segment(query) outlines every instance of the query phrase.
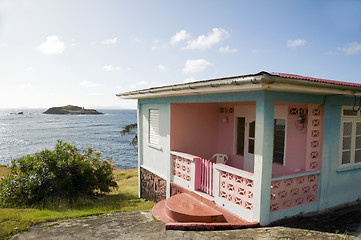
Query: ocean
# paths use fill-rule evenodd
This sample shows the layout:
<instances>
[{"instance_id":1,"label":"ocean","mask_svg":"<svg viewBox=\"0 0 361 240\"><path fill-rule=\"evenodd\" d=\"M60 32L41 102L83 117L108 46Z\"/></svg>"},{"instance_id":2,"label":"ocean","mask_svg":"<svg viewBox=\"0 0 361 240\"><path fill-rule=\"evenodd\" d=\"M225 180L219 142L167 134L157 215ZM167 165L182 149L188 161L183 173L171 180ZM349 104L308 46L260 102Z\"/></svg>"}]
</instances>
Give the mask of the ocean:
<instances>
[{"instance_id":1,"label":"ocean","mask_svg":"<svg viewBox=\"0 0 361 240\"><path fill-rule=\"evenodd\" d=\"M104 115L54 115L42 114L46 109L0 110L0 164L9 165L12 159L16 159L28 154L34 154L40 150L49 149L54 149L57 140L62 140L76 146L81 152L89 147L93 147L97 151L101 151L105 159L113 158L118 169L137 168L137 149L129 144L134 134L125 136L121 136L120 132L125 125L135 123L137 119L136 110L120 110L98 109ZM22 110L23 114L12 114L21 112Z\"/></svg>"}]
</instances>

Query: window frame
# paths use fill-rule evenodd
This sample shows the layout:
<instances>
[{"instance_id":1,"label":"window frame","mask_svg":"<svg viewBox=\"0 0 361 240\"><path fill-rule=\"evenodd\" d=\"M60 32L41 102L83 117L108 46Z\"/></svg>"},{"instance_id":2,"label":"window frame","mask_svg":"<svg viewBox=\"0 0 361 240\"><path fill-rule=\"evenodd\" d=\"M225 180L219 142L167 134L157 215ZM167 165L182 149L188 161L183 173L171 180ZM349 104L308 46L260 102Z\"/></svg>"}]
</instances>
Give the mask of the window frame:
<instances>
[{"instance_id":1,"label":"window frame","mask_svg":"<svg viewBox=\"0 0 361 240\"><path fill-rule=\"evenodd\" d=\"M339 163L339 167L344 168L344 167L361 166L361 161L359 162L355 162L356 158L355 159L356 152L357 150L361 151L361 148L356 148L356 140L358 136L361 137L361 135L357 135L357 123L361 123L361 115L360 111L357 111L355 115L344 115L344 110L349 110L353 111L353 107L347 106L342 106L341 111L341 117L340 132ZM351 137L350 158L350 162L348 163L342 163L342 156L344 151L343 147L344 131L344 123L348 122L352 123L351 124Z\"/></svg>"},{"instance_id":2,"label":"window frame","mask_svg":"<svg viewBox=\"0 0 361 240\"><path fill-rule=\"evenodd\" d=\"M288 105L275 105L274 108L274 117L273 124L276 119L280 119L285 121L285 133L284 140L283 159L283 163L275 162L274 161L274 155L273 157L274 151L274 145L275 143L273 141L272 160L272 164L277 164L282 166L286 166L286 157L287 141L288 123ZM274 137L275 131L274 129L273 133L273 137Z\"/></svg>"},{"instance_id":3,"label":"window frame","mask_svg":"<svg viewBox=\"0 0 361 240\"><path fill-rule=\"evenodd\" d=\"M243 154L238 153L237 149L238 143L238 138L237 131L239 126L238 125L238 118L244 118L246 123L248 117L249 118L255 118L256 122L257 121L256 116L256 106L254 105L239 105L241 106L236 106L234 107L235 111L234 118L234 135L233 154L244 157L245 152L246 150L244 145L243 152ZM272 163L273 163L284 166L286 165L286 157L287 143L288 121L288 105L274 105L274 118L273 122L276 119L281 119L285 121L285 129L284 146L283 163L277 163L273 162L273 149L272 152ZM244 129L244 132L243 137L245 138L246 134ZM244 139L243 140L243 146L245 143L246 139ZM245 129L245 126L242 127ZM273 135L274 137L274 132Z\"/></svg>"},{"instance_id":4,"label":"window frame","mask_svg":"<svg viewBox=\"0 0 361 240\"><path fill-rule=\"evenodd\" d=\"M287 118L279 117L275 117L274 120L274 127L273 140L274 138L273 144L273 148L272 163L274 164L278 164L284 166L285 166L286 151L286 147L287 129ZM282 162L275 161L275 143L276 131L275 126L276 128L276 121L278 120L283 120L284 122L284 127L283 150Z\"/></svg>"}]
</instances>

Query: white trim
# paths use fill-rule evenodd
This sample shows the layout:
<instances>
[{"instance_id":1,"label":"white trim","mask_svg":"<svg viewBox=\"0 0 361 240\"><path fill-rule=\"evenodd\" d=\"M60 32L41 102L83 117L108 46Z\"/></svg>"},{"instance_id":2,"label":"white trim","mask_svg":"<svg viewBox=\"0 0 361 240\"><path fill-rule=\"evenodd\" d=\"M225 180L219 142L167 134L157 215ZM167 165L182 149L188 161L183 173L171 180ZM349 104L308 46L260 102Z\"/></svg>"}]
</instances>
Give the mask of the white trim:
<instances>
[{"instance_id":1,"label":"white trim","mask_svg":"<svg viewBox=\"0 0 361 240\"><path fill-rule=\"evenodd\" d=\"M344 110L352 110L353 108L354 107L346 106L342 106L341 111L341 115L340 134L340 138L339 159L339 167L337 171L341 171L344 169L355 169L352 167L356 167L361 166L361 162L355 163L355 154L356 150L360 150L360 148L356 149L356 142L357 136L361 136L360 135L356 135L356 129L357 123L361 123L361 115L360 111L357 111L356 115L352 116L344 116L343 113ZM342 161L343 145L343 141L344 135L343 137L344 129L344 123L348 122L352 124L351 137L350 162L350 163L343 164Z\"/></svg>"},{"instance_id":2,"label":"white trim","mask_svg":"<svg viewBox=\"0 0 361 240\"><path fill-rule=\"evenodd\" d=\"M319 175L321 171L313 171L309 172L304 172L297 174L284 176L272 178L272 181L275 181L288 179L300 177L312 175Z\"/></svg>"},{"instance_id":3,"label":"white trim","mask_svg":"<svg viewBox=\"0 0 361 240\"><path fill-rule=\"evenodd\" d=\"M238 144L237 133L238 127L237 118L245 118L245 125L246 123L247 118L254 118L255 120L256 112L256 105L237 105L239 106L234 106L234 122L233 141L233 154L236 155L241 155L237 154L237 142ZM246 149L245 143L246 139L244 137L244 152L243 157L244 157ZM246 138L246 125L244 132Z\"/></svg>"}]
</instances>

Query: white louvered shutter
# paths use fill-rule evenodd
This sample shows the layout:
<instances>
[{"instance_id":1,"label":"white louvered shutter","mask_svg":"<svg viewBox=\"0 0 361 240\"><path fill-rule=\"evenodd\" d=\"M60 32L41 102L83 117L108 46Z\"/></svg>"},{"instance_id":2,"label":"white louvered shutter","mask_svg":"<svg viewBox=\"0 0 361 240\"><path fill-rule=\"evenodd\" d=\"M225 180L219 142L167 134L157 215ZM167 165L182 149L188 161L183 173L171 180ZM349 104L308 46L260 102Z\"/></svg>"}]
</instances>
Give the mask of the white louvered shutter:
<instances>
[{"instance_id":1,"label":"white louvered shutter","mask_svg":"<svg viewBox=\"0 0 361 240\"><path fill-rule=\"evenodd\" d=\"M159 145L160 136L159 133L159 110L157 109L151 109L149 112L149 143L155 145Z\"/></svg>"}]
</instances>

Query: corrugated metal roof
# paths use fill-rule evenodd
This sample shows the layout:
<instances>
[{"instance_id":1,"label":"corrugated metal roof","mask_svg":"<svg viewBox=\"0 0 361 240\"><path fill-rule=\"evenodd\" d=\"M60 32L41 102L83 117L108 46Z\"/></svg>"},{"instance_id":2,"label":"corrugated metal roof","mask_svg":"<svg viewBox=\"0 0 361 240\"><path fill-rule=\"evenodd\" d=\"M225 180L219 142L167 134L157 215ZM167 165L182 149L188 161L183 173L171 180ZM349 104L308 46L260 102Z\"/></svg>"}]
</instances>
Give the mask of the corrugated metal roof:
<instances>
[{"instance_id":1,"label":"corrugated metal roof","mask_svg":"<svg viewBox=\"0 0 361 240\"><path fill-rule=\"evenodd\" d=\"M271 73L271 75L274 75L282 77L295 79L306 80L316 82L333 84L337 85L346 86L361 87L361 84L357 83L353 83L349 82L339 81L324 79L310 77L297 75L293 74L281 73Z\"/></svg>"}]
</instances>

